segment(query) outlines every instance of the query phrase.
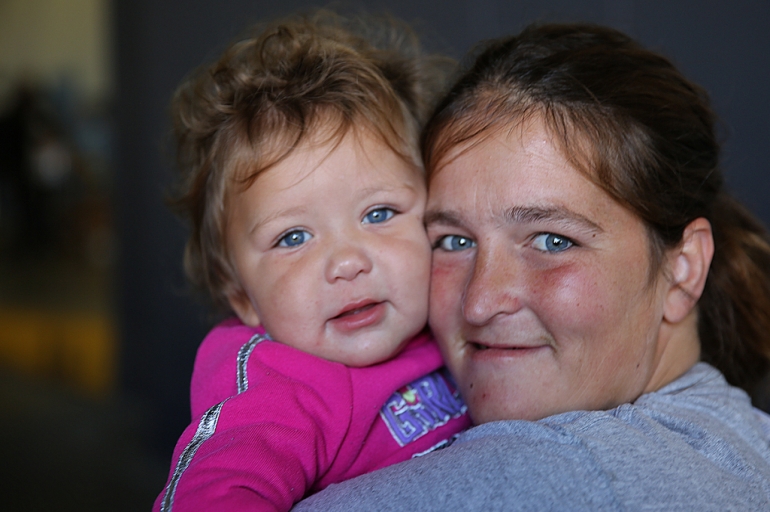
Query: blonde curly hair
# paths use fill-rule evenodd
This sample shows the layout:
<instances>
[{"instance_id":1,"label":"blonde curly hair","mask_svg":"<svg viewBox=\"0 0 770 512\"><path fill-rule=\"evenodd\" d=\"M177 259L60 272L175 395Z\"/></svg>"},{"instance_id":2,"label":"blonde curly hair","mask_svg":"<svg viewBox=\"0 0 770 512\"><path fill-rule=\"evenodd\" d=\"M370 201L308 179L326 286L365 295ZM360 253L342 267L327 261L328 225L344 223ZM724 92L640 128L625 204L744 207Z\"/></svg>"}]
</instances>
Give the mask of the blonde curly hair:
<instances>
[{"instance_id":1,"label":"blonde curly hair","mask_svg":"<svg viewBox=\"0 0 770 512\"><path fill-rule=\"evenodd\" d=\"M225 234L227 196L234 190L251 186L259 174L280 162L323 127L324 141L336 145L351 128L369 130L417 170L423 172L418 146L419 131L452 68L450 59L424 54L414 33L405 24L390 18L347 18L323 9L307 14L294 16L256 28L253 34L231 45L214 64L197 70L179 86L171 103L181 180L172 203L191 228L184 259L186 273L191 282L208 296L218 312L230 311L228 297L242 293L227 252Z\"/></svg>"}]
</instances>

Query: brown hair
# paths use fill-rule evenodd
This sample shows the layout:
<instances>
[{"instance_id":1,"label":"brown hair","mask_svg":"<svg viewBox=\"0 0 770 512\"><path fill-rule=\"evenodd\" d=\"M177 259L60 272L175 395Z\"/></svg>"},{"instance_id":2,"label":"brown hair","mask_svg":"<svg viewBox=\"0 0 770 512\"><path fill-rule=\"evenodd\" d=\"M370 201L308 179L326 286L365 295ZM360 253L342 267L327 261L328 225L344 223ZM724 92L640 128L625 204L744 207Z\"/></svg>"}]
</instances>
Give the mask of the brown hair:
<instances>
[{"instance_id":1,"label":"brown hair","mask_svg":"<svg viewBox=\"0 0 770 512\"><path fill-rule=\"evenodd\" d=\"M650 232L653 272L659 268L665 250L680 244L685 226L700 216L710 221L714 233L715 252L705 289L697 305L702 359L722 370L728 381L756 395L758 382L767 371L770 359L770 243L764 226L724 190L714 126L715 118L705 91L685 78L667 58L643 48L628 37L614 29L584 24L530 26L517 36L490 42L452 89L429 121L423 136L424 159L429 172L439 171L451 150L461 144L472 144L494 129L508 129L530 116L541 116L568 160L616 200L642 218Z\"/></svg>"},{"instance_id":2,"label":"brown hair","mask_svg":"<svg viewBox=\"0 0 770 512\"><path fill-rule=\"evenodd\" d=\"M185 268L190 281L209 296L216 310L229 311L228 297L242 292L229 261L225 233L227 195L235 186L250 187L259 174L284 159L311 136L323 129L323 141L336 145L350 128L369 130L420 172L422 168L417 146L419 131L450 68L448 59L424 55L413 32L406 25L389 18L348 18L323 10L287 18L256 29L255 34L232 44L214 64L200 69L179 86L171 102L181 179L174 206L192 225L185 255Z\"/></svg>"}]
</instances>

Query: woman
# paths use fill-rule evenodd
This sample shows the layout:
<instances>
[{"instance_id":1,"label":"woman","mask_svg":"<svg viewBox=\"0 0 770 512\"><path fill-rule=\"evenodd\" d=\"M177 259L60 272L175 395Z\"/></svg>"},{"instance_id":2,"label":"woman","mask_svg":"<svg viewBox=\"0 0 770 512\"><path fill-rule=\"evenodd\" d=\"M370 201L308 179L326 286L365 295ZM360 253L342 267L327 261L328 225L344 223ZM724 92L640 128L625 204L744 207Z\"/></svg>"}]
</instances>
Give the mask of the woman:
<instances>
[{"instance_id":1,"label":"woman","mask_svg":"<svg viewBox=\"0 0 770 512\"><path fill-rule=\"evenodd\" d=\"M753 510L770 509L770 451L761 416L744 390L754 393L769 364L770 340L770 244L762 226L724 192L713 116L704 91L683 77L670 62L611 29L581 25L545 25L490 45L450 92L427 126L422 147L431 182L426 223L434 246L430 322L476 424L449 448L334 486L300 504L298 510L407 509L449 510L526 509L582 510L623 509Z\"/></svg>"}]
</instances>

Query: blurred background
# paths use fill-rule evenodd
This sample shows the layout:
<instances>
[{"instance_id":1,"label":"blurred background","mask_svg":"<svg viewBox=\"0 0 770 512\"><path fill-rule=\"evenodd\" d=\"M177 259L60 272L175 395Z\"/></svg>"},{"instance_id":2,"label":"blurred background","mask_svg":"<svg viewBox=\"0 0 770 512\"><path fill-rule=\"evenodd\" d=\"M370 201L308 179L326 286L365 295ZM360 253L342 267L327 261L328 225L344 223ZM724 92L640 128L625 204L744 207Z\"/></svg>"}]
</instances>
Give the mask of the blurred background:
<instances>
[{"instance_id":1,"label":"blurred background","mask_svg":"<svg viewBox=\"0 0 770 512\"><path fill-rule=\"evenodd\" d=\"M280 2L233 0L0 0L0 407L5 434L0 437L0 489L4 510L148 510L165 483L175 440L189 421L188 386L196 348L210 326L210 316L188 293L180 264L187 230L163 204L173 177L173 151L169 144L168 101L175 87L192 68L211 60L252 23L321 4L291 0ZM413 23L429 49L461 58L478 40L513 33L532 21L589 21L615 26L672 58L689 77L707 88L721 118L720 133L725 142L724 161L730 189L769 225L770 219L770 3L764 0L428 0L373 0L345 3L346 9L387 12Z\"/></svg>"}]
</instances>

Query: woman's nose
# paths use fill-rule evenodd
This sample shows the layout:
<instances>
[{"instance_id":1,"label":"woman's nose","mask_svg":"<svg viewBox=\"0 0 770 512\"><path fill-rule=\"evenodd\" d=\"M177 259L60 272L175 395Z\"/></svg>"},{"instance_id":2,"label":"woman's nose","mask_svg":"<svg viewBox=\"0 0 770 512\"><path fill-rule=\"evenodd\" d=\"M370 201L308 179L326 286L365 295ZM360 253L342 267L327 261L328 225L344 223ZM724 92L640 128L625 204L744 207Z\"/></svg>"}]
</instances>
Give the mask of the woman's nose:
<instances>
[{"instance_id":1,"label":"woman's nose","mask_svg":"<svg viewBox=\"0 0 770 512\"><path fill-rule=\"evenodd\" d=\"M522 281L517 274L521 269L517 263L515 257L505 250L485 250L479 246L473 268L466 285L462 299L462 310L465 320L472 325L485 325L499 315L512 314L520 310L522 306L521 296L518 284Z\"/></svg>"},{"instance_id":2,"label":"woman's nose","mask_svg":"<svg viewBox=\"0 0 770 512\"><path fill-rule=\"evenodd\" d=\"M351 281L361 274L368 274L373 269L373 263L367 251L364 243L347 241L345 244L335 244L331 251L327 262L326 271L326 278L329 283L333 283L338 280Z\"/></svg>"}]
</instances>

